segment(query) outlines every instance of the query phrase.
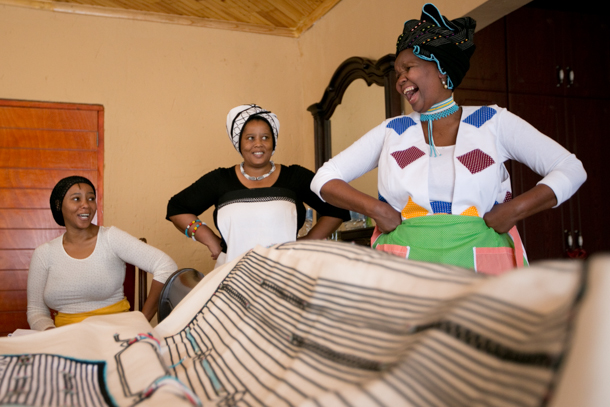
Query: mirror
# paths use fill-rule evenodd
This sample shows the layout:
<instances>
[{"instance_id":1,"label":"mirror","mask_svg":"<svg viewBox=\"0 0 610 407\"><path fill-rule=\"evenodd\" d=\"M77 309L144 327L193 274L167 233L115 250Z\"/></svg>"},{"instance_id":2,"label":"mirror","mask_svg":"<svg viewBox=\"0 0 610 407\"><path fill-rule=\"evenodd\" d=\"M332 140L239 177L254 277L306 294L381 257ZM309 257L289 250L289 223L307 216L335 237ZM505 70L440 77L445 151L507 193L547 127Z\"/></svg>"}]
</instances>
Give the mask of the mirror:
<instances>
[{"instance_id":1,"label":"mirror","mask_svg":"<svg viewBox=\"0 0 610 407\"><path fill-rule=\"evenodd\" d=\"M375 104L380 103L385 112L385 118L401 115L401 96L395 89L394 54L389 54L376 61L367 58L353 57L346 60L339 66L333 75L329 85L326 89L320 102L312 105L308 109L314 117L315 157L316 170L333 155L333 146L330 122L337 106L341 104L345 93L353 82L361 78L368 87L374 84L382 87L384 95L384 102L374 101ZM349 144L365 133L360 128L353 137ZM362 99L369 96L361 96L358 90L359 85L356 85L354 97ZM370 129L382 121L384 117L381 117ZM374 195L376 197L376 186Z\"/></svg>"},{"instance_id":2,"label":"mirror","mask_svg":"<svg viewBox=\"0 0 610 407\"><path fill-rule=\"evenodd\" d=\"M336 109L330 121L331 139L331 156L334 157L371 129L377 126L385 119L384 88L376 85L368 86L364 80L356 78L348 87L343 96L343 102ZM377 168L350 182L351 186L375 198L378 198L377 183Z\"/></svg>"}]
</instances>

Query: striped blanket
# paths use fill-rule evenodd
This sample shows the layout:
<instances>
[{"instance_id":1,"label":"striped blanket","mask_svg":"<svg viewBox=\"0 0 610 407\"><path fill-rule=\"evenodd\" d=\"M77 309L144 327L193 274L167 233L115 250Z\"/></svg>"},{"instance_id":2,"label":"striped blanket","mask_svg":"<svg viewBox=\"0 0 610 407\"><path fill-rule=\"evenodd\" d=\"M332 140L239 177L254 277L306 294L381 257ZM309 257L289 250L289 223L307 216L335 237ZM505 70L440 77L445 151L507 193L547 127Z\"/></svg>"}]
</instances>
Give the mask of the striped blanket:
<instances>
[{"instance_id":1,"label":"striped blanket","mask_svg":"<svg viewBox=\"0 0 610 407\"><path fill-rule=\"evenodd\" d=\"M382 252L343 243L315 241L290 243L266 248L259 247L208 275L161 324L152 329L139 313L88 318L81 323L29 336L0 339L0 404L53 406L68 405L125 405L288 406L542 406L552 398L558 372L570 343L572 324L584 287L585 266L578 262L553 263L507 273L499 277L484 276L462 268L404 260ZM34 363L17 367L20 358L30 358Z\"/></svg>"}]
</instances>

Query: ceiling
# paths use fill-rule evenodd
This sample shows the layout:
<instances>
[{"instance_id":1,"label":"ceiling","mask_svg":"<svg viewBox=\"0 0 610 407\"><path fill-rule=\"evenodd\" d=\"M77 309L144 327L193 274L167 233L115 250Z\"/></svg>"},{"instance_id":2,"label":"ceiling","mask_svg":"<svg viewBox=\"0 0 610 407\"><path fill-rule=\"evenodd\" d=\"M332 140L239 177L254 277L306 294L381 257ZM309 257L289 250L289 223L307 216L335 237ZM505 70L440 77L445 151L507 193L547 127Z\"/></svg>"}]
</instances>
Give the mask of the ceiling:
<instances>
[{"instance_id":1,"label":"ceiling","mask_svg":"<svg viewBox=\"0 0 610 407\"><path fill-rule=\"evenodd\" d=\"M59 12L120 18L135 20L160 22L241 31L264 34L292 37L298 37L337 4L341 0L52 0L0 0L0 4L11 5Z\"/></svg>"}]
</instances>

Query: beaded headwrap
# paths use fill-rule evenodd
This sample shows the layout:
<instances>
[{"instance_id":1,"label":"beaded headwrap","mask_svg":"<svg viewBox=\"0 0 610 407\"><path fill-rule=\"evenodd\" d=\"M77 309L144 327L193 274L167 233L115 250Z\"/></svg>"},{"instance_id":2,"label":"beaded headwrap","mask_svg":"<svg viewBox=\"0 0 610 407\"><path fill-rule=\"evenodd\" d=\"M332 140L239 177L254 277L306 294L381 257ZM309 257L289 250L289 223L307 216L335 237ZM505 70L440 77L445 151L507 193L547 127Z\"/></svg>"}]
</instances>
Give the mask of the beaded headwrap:
<instances>
[{"instance_id":1,"label":"beaded headwrap","mask_svg":"<svg viewBox=\"0 0 610 407\"><path fill-rule=\"evenodd\" d=\"M273 153L277 146L277 142L280 125L276 115L254 104L249 105L241 105L231 109L227 116L226 126L228 134L236 150L241 153L240 150L240 140L243 129L249 120L257 118L265 120L269 125L273 134Z\"/></svg>"},{"instance_id":2,"label":"beaded headwrap","mask_svg":"<svg viewBox=\"0 0 610 407\"><path fill-rule=\"evenodd\" d=\"M60 180L53 189L50 198L50 206L54 220L61 226L65 226L65 224L62 212L62 206L65 195L73 185L83 183L91 186L95 195L96 195L96 190L91 181L84 177L80 176L70 176Z\"/></svg>"},{"instance_id":3,"label":"beaded headwrap","mask_svg":"<svg viewBox=\"0 0 610 407\"><path fill-rule=\"evenodd\" d=\"M405 22L403 32L398 38L397 43L396 55L406 49L412 48L414 55L425 60L435 62L440 72L448 76L447 83L448 89L455 89L461 82L470 67L469 61L475 50L473 39L476 23L474 19L466 17L448 21L433 4L428 3L423 6L420 20L410 20Z\"/></svg>"}]
</instances>

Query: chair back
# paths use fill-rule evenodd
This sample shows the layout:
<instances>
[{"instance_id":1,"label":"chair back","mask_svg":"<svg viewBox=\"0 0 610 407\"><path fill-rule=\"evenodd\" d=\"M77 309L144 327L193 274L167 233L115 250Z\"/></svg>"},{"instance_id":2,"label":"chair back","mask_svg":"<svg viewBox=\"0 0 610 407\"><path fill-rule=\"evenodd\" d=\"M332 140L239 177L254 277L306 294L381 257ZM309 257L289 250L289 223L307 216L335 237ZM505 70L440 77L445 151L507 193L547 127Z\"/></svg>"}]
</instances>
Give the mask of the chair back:
<instances>
[{"instance_id":1,"label":"chair back","mask_svg":"<svg viewBox=\"0 0 610 407\"><path fill-rule=\"evenodd\" d=\"M191 268L184 268L176 271L168 278L164 285L159 298L158 312L157 317L160 323L190 291L204 278L203 274L196 270Z\"/></svg>"},{"instance_id":2,"label":"chair back","mask_svg":"<svg viewBox=\"0 0 610 407\"><path fill-rule=\"evenodd\" d=\"M147 272L138 268L134 265L126 263L126 270L124 284L123 283L125 297L126 297L130 305L130 311L138 310L141 311L147 298ZM138 306L136 309L135 305L136 288L138 293ZM147 243L146 238L141 238L139 239L145 243ZM136 287L136 279L138 283Z\"/></svg>"}]
</instances>

